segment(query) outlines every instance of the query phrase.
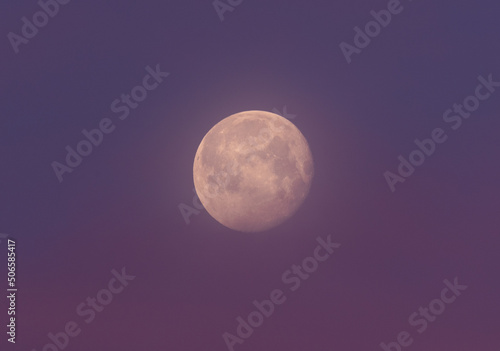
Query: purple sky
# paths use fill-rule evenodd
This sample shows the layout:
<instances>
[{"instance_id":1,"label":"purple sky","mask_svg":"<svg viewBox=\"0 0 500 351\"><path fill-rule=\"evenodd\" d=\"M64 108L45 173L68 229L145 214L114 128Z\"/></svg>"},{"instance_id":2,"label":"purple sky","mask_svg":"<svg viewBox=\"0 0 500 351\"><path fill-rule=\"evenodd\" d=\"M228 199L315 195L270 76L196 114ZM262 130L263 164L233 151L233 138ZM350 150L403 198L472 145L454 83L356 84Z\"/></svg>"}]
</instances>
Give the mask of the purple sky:
<instances>
[{"instance_id":1,"label":"purple sky","mask_svg":"<svg viewBox=\"0 0 500 351\"><path fill-rule=\"evenodd\" d=\"M67 351L108 350L228 350L222 336L225 331L237 336L237 318L256 310L251 301L269 299L271 291L281 289L287 298L243 343L234 345L234 350L342 350L346 351L383 350L378 344L396 341L399 332L408 331L414 342L403 350L499 351L499 293L499 173L500 88L486 97L456 131L442 118L445 111L475 93L479 75L500 82L499 2L401 0L402 11L348 63L339 47L341 41L353 45L354 27L362 27L373 19L369 11L387 9L388 1L349 1L245 0L221 21L211 1L72 1L59 7L59 12L15 54L7 33L21 34L22 17L31 18L41 8L35 1L4 1L0 6L1 53L0 155L3 167L0 173L0 231L17 239L17 344L7 342L6 328L0 329L0 350L41 350L50 341L46 334L62 332L67 322L76 321L82 332L69 340ZM309 196L293 218L270 231L254 234L235 232L219 224L203 210L185 222L177 206L183 203L192 207L193 192L192 167L195 151L206 132L221 119L243 110L281 110L285 106L308 141L315 161L315 176ZM443 129L448 138L392 193L383 175L387 171L397 173L399 155L407 158L416 147L414 139L428 139L435 128ZM116 128L59 183L50 163L65 162L67 144L74 148L84 137L81 130L93 130L107 117ZM292 292L281 274L314 253L318 239L329 237L341 246ZM420 334L407 318L441 296L446 278L468 287ZM75 308L100 292L122 268L135 278L88 324ZM123 121L109 106L143 82L147 66L169 73ZM0 294L7 294L6 241L0 243ZM6 298L0 304L0 326L8 323Z\"/></svg>"}]
</instances>

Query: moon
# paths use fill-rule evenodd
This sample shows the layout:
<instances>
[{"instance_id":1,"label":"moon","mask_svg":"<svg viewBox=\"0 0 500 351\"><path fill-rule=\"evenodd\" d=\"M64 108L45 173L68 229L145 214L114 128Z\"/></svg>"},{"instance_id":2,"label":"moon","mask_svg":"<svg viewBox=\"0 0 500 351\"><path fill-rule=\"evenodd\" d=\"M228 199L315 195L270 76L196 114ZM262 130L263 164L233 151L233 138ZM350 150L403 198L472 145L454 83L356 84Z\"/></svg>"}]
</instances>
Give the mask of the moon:
<instances>
[{"instance_id":1,"label":"moon","mask_svg":"<svg viewBox=\"0 0 500 351\"><path fill-rule=\"evenodd\" d=\"M314 172L313 158L306 139L295 125L286 119L274 113L254 110L234 114L220 121L203 138L196 152L193 168L193 175L196 192L201 202L210 215L221 224L231 229L244 232L260 232L273 228L291 217L301 205L309 192Z\"/></svg>"}]
</instances>

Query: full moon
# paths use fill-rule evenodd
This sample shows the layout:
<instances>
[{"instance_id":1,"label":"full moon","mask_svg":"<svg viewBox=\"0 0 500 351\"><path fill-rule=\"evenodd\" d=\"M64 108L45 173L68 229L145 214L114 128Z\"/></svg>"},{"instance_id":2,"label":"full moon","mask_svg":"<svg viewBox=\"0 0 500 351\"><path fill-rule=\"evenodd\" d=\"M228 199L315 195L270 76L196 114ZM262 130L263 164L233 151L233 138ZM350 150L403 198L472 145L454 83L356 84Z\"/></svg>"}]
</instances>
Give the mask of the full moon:
<instances>
[{"instance_id":1,"label":"full moon","mask_svg":"<svg viewBox=\"0 0 500 351\"><path fill-rule=\"evenodd\" d=\"M294 214L308 195L314 172L313 159L306 139L294 124L279 115L263 111L246 111L229 116L218 123L205 135L196 152L193 168L194 185L200 201L211 216L223 225L234 230L245 232L257 232L264 231L279 225Z\"/></svg>"}]
</instances>

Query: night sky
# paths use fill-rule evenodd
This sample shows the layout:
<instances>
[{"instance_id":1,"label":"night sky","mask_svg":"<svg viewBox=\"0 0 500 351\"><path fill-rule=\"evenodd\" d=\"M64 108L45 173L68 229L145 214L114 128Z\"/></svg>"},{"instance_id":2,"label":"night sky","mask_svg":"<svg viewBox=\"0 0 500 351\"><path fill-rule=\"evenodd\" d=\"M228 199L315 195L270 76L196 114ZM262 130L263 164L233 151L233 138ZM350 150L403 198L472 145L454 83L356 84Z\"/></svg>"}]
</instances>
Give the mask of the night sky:
<instances>
[{"instance_id":1,"label":"night sky","mask_svg":"<svg viewBox=\"0 0 500 351\"><path fill-rule=\"evenodd\" d=\"M47 351L129 350L344 351L385 350L411 350L498 351L500 343L499 210L500 46L500 4L493 0L413 0L367 1L221 0L219 14L211 0L171 1L150 0L68 1L4 1L0 5L0 119L0 232L16 240L16 344L8 342L7 238L0 237L0 350ZM285 111L307 139L314 159L315 174L309 195L295 215L280 226L262 233L244 233L225 228L197 205L192 172L194 156L203 136L224 117L246 110ZM269 317L255 318L251 336L237 326L258 308L253 304L270 298L282 294ZM294 266L313 261L319 263L312 273L290 273ZM45 3L54 17L38 14L39 29L28 24ZM122 95L133 92L140 101L121 102ZM332 251L322 263L307 257ZM185 218L180 209L188 206L198 213ZM67 148L78 149L88 156L69 156ZM379 13L386 26L377 25L372 12ZM336 249L316 247L330 239Z\"/></svg>"}]
</instances>

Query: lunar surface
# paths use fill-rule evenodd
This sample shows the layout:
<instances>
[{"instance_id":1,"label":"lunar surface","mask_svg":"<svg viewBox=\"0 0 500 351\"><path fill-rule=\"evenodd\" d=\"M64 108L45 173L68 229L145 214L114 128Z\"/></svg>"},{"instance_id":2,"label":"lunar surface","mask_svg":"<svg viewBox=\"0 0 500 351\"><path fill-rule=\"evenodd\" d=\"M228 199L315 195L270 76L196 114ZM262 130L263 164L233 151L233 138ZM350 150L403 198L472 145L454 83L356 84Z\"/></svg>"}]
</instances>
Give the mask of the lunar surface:
<instances>
[{"instance_id":1,"label":"lunar surface","mask_svg":"<svg viewBox=\"0 0 500 351\"><path fill-rule=\"evenodd\" d=\"M214 126L205 136L201 142L195 155L193 174L196 191L203 205L212 217L225 226L234 230L245 232L259 232L275 227L292 216L300 206L309 192L314 171L313 160L307 141L299 130L288 120L276 114L263 111L245 111L227 117Z\"/></svg>"}]
</instances>

